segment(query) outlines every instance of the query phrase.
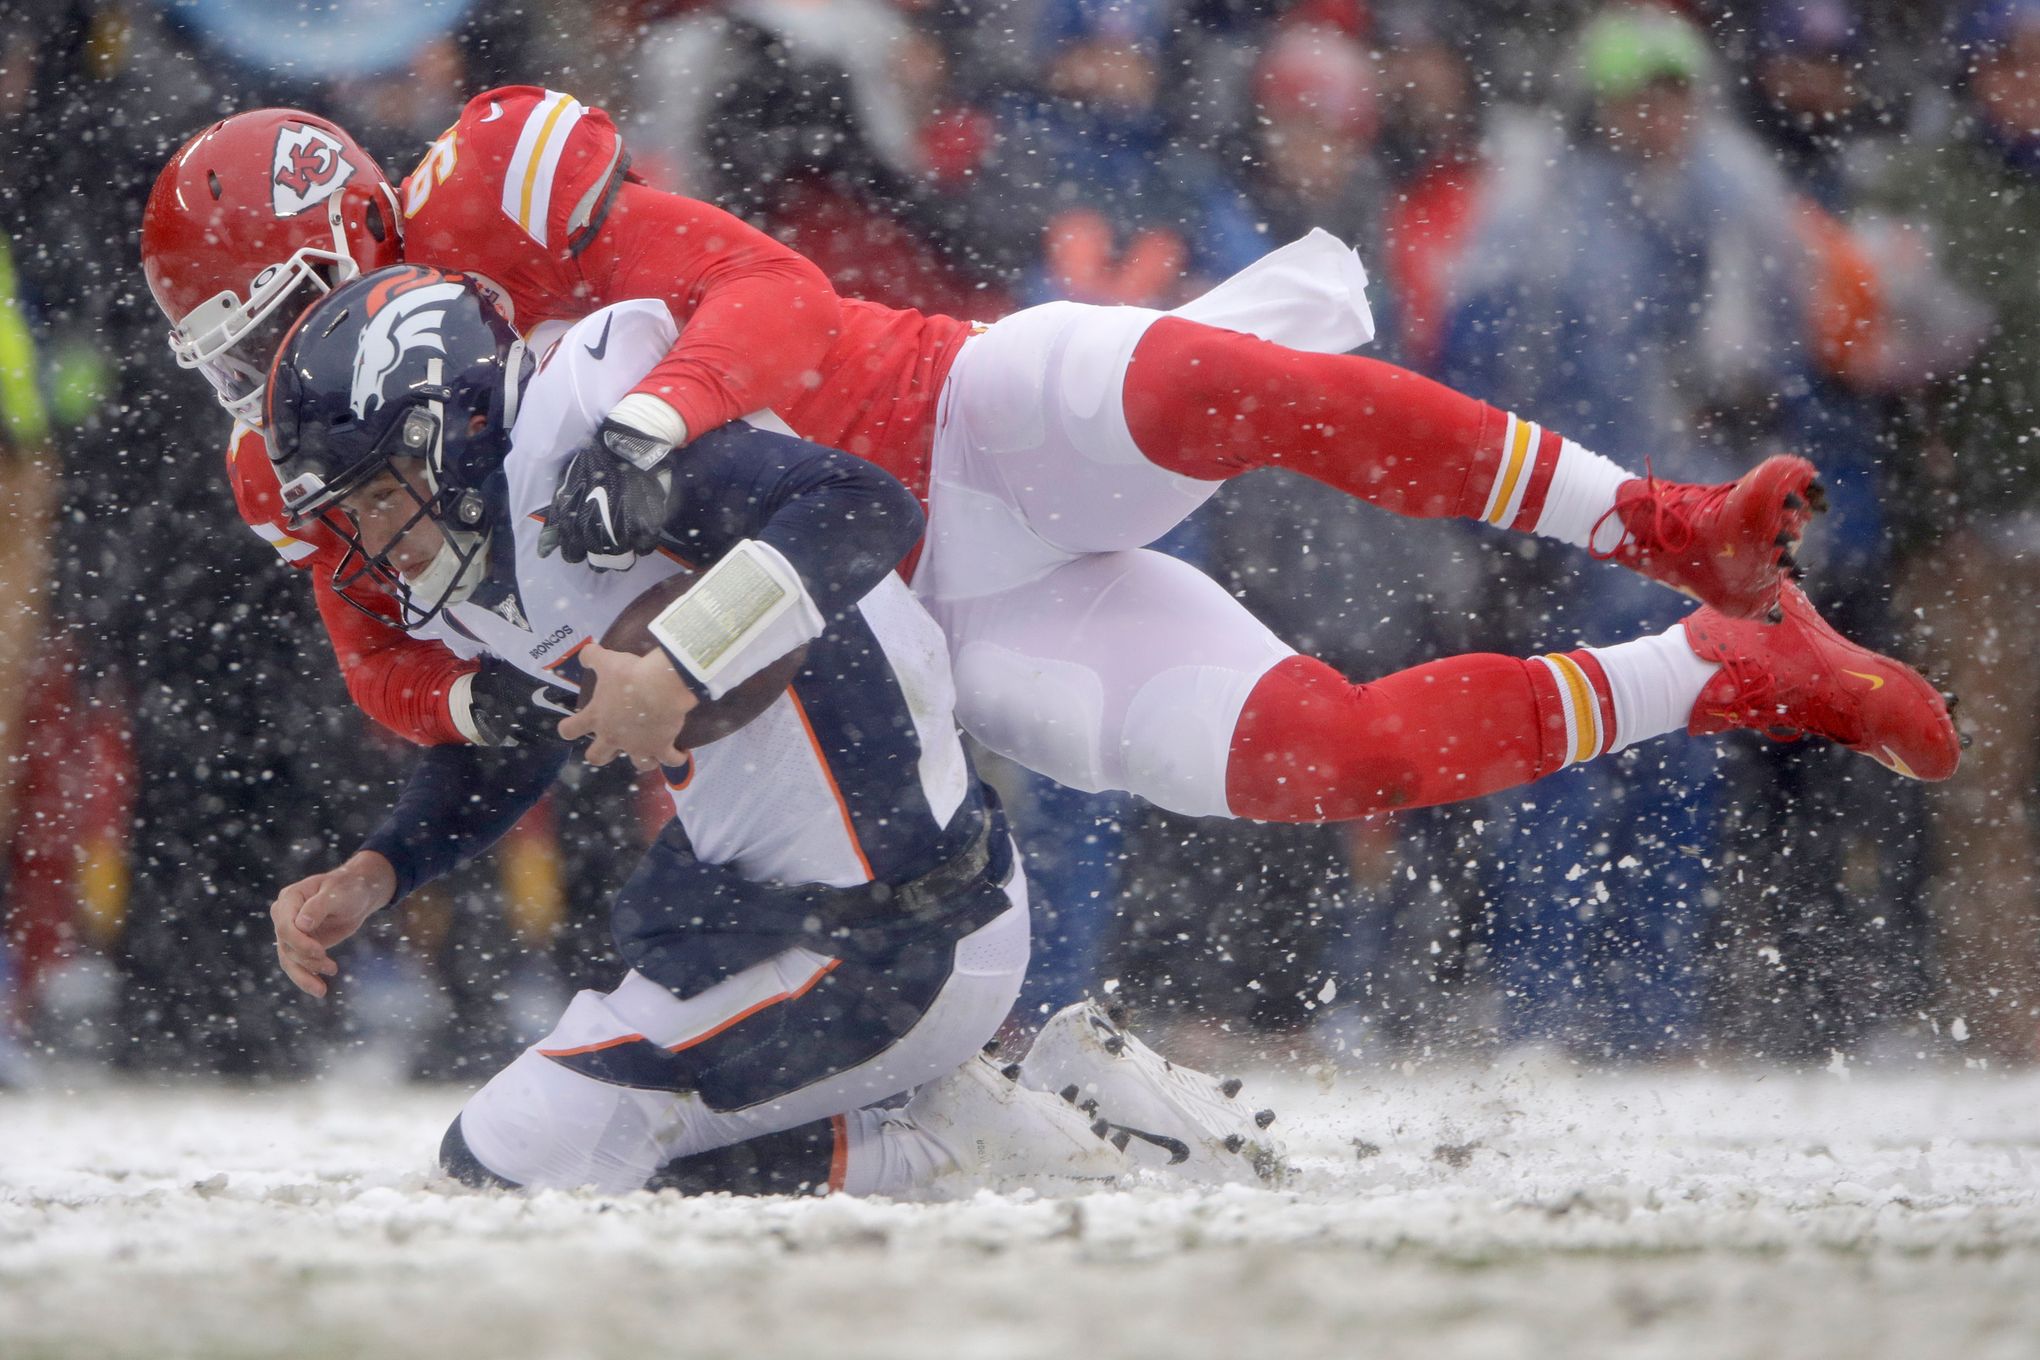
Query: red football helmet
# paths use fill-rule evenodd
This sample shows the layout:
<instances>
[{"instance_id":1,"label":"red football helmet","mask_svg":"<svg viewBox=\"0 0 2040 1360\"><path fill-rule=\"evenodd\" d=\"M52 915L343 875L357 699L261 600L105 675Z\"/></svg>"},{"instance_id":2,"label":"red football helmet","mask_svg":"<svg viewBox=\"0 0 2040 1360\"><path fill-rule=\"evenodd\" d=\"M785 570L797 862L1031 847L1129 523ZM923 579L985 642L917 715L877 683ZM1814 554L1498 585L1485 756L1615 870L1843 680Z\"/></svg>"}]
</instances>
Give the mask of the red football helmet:
<instances>
[{"instance_id":1,"label":"red football helmet","mask_svg":"<svg viewBox=\"0 0 2040 1360\"><path fill-rule=\"evenodd\" d=\"M293 109L267 108L236 114L204 130L177 152L156 181L145 210L141 236L142 266L153 297L172 324L170 342L180 366L199 369L235 418L259 424L263 392L275 350L292 321L312 299L351 277L401 261L400 216L394 191L376 162L343 130L326 119Z\"/></svg>"}]
</instances>

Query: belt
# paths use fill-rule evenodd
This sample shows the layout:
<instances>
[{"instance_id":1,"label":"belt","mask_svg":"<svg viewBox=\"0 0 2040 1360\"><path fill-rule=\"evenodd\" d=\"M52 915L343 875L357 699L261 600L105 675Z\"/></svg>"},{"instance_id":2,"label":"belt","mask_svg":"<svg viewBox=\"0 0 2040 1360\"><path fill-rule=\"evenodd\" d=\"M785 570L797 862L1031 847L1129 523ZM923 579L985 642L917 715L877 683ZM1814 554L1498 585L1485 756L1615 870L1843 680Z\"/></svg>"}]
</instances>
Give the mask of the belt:
<instances>
[{"instance_id":1,"label":"belt","mask_svg":"<svg viewBox=\"0 0 2040 1360\"><path fill-rule=\"evenodd\" d=\"M838 925L855 926L902 918L928 922L957 908L956 895L980 881L991 862L990 834L994 816L980 815L975 833L956 854L930 871L902 884L876 882L851 888L824 890L816 894L829 917Z\"/></svg>"}]
</instances>

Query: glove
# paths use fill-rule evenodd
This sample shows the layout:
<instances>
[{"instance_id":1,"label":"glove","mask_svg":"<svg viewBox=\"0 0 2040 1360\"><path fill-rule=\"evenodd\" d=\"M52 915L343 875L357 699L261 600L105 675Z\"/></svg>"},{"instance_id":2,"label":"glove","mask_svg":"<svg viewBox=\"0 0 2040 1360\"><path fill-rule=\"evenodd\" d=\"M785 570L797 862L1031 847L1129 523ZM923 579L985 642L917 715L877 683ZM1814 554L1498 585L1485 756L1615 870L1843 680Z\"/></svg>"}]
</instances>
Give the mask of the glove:
<instances>
[{"instance_id":1,"label":"glove","mask_svg":"<svg viewBox=\"0 0 2040 1360\"><path fill-rule=\"evenodd\" d=\"M566 562L620 571L657 547L664 527L671 481L670 458L674 445L611 418L603 420L594 440L574 452L559 483L537 545L541 557L557 550Z\"/></svg>"},{"instance_id":2,"label":"glove","mask_svg":"<svg viewBox=\"0 0 2040 1360\"><path fill-rule=\"evenodd\" d=\"M455 722L480 747L516 747L530 740L552 736L559 718L574 711L575 695L567 689L536 680L515 667L494 658L486 658L466 689L466 722L456 711Z\"/></svg>"}]
</instances>

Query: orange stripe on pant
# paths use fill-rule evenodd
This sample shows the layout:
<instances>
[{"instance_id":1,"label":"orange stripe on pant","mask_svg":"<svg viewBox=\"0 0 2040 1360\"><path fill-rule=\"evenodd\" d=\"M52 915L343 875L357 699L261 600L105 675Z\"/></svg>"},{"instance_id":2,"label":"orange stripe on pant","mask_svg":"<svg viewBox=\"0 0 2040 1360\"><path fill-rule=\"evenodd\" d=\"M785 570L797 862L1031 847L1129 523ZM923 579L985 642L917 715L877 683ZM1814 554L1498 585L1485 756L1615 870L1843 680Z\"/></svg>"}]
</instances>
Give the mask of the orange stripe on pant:
<instances>
[{"instance_id":1,"label":"orange stripe on pant","mask_svg":"<svg viewBox=\"0 0 2040 1360\"><path fill-rule=\"evenodd\" d=\"M797 999L807 993L840 964L840 959L829 959L798 987L765 998L724 1019L706 1030L666 1046L667 1051L677 1053L701 1044L749 1018L774 1005ZM538 1050L542 1057L561 1058L599 1051L629 1043L646 1041L646 1036L635 1032L570 1048Z\"/></svg>"},{"instance_id":2,"label":"orange stripe on pant","mask_svg":"<svg viewBox=\"0 0 2040 1360\"><path fill-rule=\"evenodd\" d=\"M846 836L867 881L874 880L875 876L857 834L847 803L837 782L830 764L797 691L789 687L788 694L837 805Z\"/></svg>"},{"instance_id":3,"label":"orange stripe on pant","mask_svg":"<svg viewBox=\"0 0 2040 1360\"><path fill-rule=\"evenodd\" d=\"M843 1191L847 1176L848 1146L849 1139L846 1115L831 1116L833 1144L827 1188L830 1193L839 1193Z\"/></svg>"},{"instance_id":4,"label":"orange stripe on pant","mask_svg":"<svg viewBox=\"0 0 2040 1360\"><path fill-rule=\"evenodd\" d=\"M799 987L762 1000L721 1022L710 1029L692 1037L667 1046L669 1052L680 1052L704 1042L771 1006L799 998L810 990L841 963L839 959L830 959Z\"/></svg>"}]
</instances>

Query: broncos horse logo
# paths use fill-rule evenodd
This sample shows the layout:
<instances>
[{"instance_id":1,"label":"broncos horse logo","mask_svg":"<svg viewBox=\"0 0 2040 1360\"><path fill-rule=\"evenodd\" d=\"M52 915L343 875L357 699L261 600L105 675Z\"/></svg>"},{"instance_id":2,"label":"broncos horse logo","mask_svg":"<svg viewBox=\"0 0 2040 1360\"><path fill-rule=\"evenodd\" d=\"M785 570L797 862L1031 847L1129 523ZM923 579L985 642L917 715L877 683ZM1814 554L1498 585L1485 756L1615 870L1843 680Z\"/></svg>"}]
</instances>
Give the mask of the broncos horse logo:
<instances>
[{"instance_id":1,"label":"broncos horse logo","mask_svg":"<svg viewBox=\"0 0 2040 1360\"><path fill-rule=\"evenodd\" d=\"M421 349L446 353L441 328L450 306L464 294L461 277L427 270L404 270L372 287L366 300L367 319L357 342L349 402L356 417L366 417L370 410L384 400L384 385L411 351Z\"/></svg>"}]
</instances>

